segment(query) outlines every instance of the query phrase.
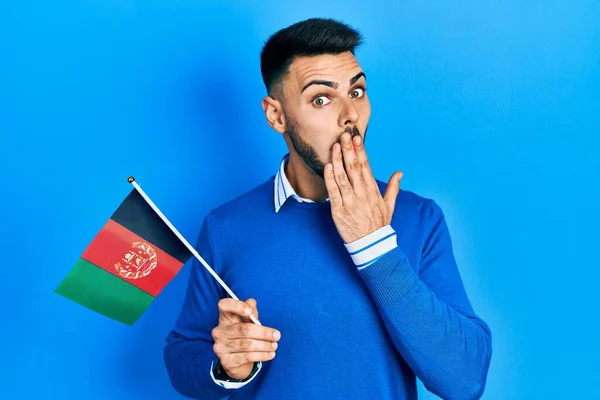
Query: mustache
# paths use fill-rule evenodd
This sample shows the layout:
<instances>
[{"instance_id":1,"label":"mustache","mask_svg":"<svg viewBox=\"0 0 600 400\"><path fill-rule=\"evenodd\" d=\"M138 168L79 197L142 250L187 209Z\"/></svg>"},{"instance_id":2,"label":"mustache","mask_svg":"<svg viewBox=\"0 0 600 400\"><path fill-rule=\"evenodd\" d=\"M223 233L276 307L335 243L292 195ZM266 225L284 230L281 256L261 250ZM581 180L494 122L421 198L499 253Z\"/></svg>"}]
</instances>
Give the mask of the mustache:
<instances>
[{"instance_id":1,"label":"mustache","mask_svg":"<svg viewBox=\"0 0 600 400\"><path fill-rule=\"evenodd\" d=\"M356 126L351 127L353 128L348 127L341 133L350 133L352 138L358 135L360 135L360 132ZM341 137L341 134L340 135Z\"/></svg>"},{"instance_id":2,"label":"mustache","mask_svg":"<svg viewBox=\"0 0 600 400\"><path fill-rule=\"evenodd\" d=\"M335 144L336 143L342 144L341 143L341 135L346 132L351 134L351 139L352 139L356 136L362 135L361 134L359 130L356 126L352 126L354 127L346 127L342 133L341 132L336 142L332 144L329 150L332 151ZM365 132L362 136L363 138L363 142L366 142L366 135L368 128L369 127L365 128Z\"/></svg>"},{"instance_id":3,"label":"mustache","mask_svg":"<svg viewBox=\"0 0 600 400\"><path fill-rule=\"evenodd\" d=\"M352 139L356 136L360 135L360 132L356 126L352 126L354 127L347 127L339 136L337 141L330 147L330 151L333 151L333 146L337 143L341 144L341 135L346 132L351 134L351 139Z\"/></svg>"}]
</instances>

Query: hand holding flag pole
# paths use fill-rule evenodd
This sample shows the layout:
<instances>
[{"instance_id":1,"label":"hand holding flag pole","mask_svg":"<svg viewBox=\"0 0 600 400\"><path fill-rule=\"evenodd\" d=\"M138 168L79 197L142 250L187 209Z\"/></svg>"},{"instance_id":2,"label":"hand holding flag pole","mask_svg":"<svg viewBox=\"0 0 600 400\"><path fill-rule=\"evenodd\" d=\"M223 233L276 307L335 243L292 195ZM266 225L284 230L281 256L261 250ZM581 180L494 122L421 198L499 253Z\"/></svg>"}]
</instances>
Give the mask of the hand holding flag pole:
<instances>
[{"instance_id":1,"label":"hand holding flag pole","mask_svg":"<svg viewBox=\"0 0 600 400\"><path fill-rule=\"evenodd\" d=\"M156 213L193 255L217 281L234 300L240 300L220 277L216 273L199 254L196 250L181 234L171 223L146 194L136 182L133 176L129 176L128 180L149 205ZM249 317L255 324L262 325L256 317L252 313Z\"/></svg>"}]
</instances>

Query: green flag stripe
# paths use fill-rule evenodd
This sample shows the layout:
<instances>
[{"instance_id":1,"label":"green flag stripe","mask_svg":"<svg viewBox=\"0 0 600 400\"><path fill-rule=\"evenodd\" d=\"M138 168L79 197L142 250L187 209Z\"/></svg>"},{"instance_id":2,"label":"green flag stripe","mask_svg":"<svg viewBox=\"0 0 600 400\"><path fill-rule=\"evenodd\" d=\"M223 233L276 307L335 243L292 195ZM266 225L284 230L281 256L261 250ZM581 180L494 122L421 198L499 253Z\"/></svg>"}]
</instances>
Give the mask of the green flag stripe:
<instances>
[{"instance_id":1,"label":"green flag stripe","mask_svg":"<svg viewBox=\"0 0 600 400\"><path fill-rule=\"evenodd\" d=\"M153 301L154 297L86 260L80 258L65 278L57 288L55 292L101 314L126 324L131 325L140 317Z\"/></svg>"}]
</instances>

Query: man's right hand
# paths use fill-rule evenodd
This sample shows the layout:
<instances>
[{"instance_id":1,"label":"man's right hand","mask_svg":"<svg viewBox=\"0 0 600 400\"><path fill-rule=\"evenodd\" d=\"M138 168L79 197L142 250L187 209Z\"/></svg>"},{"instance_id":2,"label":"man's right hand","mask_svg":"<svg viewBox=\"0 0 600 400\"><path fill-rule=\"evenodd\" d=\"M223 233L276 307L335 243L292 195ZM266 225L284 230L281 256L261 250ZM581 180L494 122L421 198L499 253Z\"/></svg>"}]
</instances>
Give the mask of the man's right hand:
<instances>
[{"instance_id":1,"label":"man's right hand","mask_svg":"<svg viewBox=\"0 0 600 400\"><path fill-rule=\"evenodd\" d=\"M244 379L249 376L255 362L272 360L275 356L275 351L278 346L278 342L281 336L280 332L272 328L254 324L249 317L250 313L258 319L258 311L255 299L248 299L245 303L231 298L226 298L219 301L218 305L219 313L219 324L211 331L214 342L213 350L226 373L234 379Z\"/></svg>"}]
</instances>

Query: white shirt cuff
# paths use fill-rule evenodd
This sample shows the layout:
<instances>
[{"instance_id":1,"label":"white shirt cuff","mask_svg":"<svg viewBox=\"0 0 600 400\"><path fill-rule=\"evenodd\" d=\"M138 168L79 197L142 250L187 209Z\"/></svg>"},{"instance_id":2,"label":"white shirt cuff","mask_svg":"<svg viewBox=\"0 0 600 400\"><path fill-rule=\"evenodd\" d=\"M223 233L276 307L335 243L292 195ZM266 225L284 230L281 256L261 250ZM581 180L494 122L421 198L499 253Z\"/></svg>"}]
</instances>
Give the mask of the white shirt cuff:
<instances>
[{"instance_id":1,"label":"white shirt cuff","mask_svg":"<svg viewBox=\"0 0 600 400\"><path fill-rule=\"evenodd\" d=\"M389 224L351 243L344 244L358 270L360 270L365 268L374 262L383 255L397 247L397 236L395 231Z\"/></svg>"},{"instance_id":2,"label":"white shirt cuff","mask_svg":"<svg viewBox=\"0 0 600 400\"><path fill-rule=\"evenodd\" d=\"M262 367L262 362L258 362L258 366L255 372L247 381L243 382L230 382L219 380L215 378L213 373L214 361L212 361L210 369L210 375L214 382L218 385L224 388L229 389L237 389L242 387L251 382L258 374Z\"/></svg>"}]
</instances>

